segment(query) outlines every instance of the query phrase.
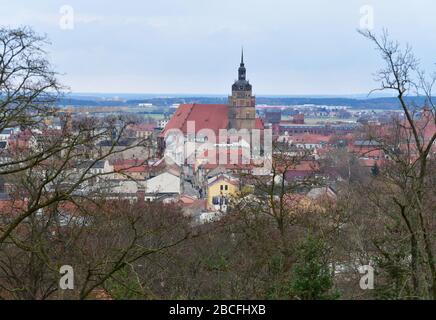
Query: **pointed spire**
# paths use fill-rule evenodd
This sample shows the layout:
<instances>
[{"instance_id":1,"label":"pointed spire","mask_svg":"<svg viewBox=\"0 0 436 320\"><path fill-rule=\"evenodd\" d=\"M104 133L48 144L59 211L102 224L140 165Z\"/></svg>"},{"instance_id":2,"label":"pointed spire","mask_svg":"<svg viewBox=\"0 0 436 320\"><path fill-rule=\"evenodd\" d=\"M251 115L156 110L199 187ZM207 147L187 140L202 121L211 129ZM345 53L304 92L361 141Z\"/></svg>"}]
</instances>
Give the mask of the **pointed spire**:
<instances>
[{"instance_id":1,"label":"pointed spire","mask_svg":"<svg viewBox=\"0 0 436 320\"><path fill-rule=\"evenodd\" d=\"M243 48L242 46L241 53L241 66L245 65L244 64L244 57Z\"/></svg>"},{"instance_id":2,"label":"pointed spire","mask_svg":"<svg viewBox=\"0 0 436 320\"><path fill-rule=\"evenodd\" d=\"M241 62L238 71L238 79L241 80L246 80L246 69L244 65L244 60L243 49L242 47L241 54Z\"/></svg>"}]
</instances>

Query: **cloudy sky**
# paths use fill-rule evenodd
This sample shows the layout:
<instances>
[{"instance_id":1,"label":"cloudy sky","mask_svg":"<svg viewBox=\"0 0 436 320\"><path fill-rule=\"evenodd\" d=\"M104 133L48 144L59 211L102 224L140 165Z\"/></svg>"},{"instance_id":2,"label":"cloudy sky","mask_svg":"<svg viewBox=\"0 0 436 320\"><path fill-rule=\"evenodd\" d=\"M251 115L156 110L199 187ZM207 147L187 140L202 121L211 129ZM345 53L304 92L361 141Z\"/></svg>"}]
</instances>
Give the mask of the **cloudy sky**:
<instances>
[{"instance_id":1,"label":"cloudy sky","mask_svg":"<svg viewBox=\"0 0 436 320\"><path fill-rule=\"evenodd\" d=\"M285 94L289 95L312 94L333 95L365 93L375 86L371 76L380 64L372 45L355 32L362 25L373 25L375 32L387 27L393 38L410 43L426 68L433 67L436 60L436 2L432 0L371 0L294 0L135 0L113 1L66 0L62 1L0 0L0 25L7 26L31 25L38 32L47 34L52 43L49 48L51 61L63 75L61 80L75 92L130 93L176 93L227 94L235 77L242 45L244 46L247 74L257 95Z\"/></svg>"}]
</instances>

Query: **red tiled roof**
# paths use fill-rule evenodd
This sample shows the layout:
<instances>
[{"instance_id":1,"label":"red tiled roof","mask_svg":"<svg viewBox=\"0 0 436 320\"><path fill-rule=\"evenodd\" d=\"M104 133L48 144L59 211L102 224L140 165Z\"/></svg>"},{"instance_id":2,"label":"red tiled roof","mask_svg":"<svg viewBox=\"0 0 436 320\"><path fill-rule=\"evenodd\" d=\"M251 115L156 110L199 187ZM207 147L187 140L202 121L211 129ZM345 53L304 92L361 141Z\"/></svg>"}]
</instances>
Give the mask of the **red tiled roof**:
<instances>
[{"instance_id":1,"label":"red tiled roof","mask_svg":"<svg viewBox=\"0 0 436 320\"><path fill-rule=\"evenodd\" d=\"M316 134L310 134L304 133L306 134L299 135L295 135L290 138L293 139L294 143L304 143L317 144L322 142L327 143L328 143L331 137L329 136L320 135Z\"/></svg>"},{"instance_id":2,"label":"red tiled roof","mask_svg":"<svg viewBox=\"0 0 436 320\"><path fill-rule=\"evenodd\" d=\"M195 202L196 198L191 197L187 195L184 195L180 197L179 201L183 204L191 204Z\"/></svg>"},{"instance_id":3,"label":"red tiled roof","mask_svg":"<svg viewBox=\"0 0 436 320\"><path fill-rule=\"evenodd\" d=\"M256 118L255 123L255 129L262 130L264 129L264 123L262 119L260 118Z\"/></svg>"},{"instance_id":4,"label":"red tiled roof","mask_svg":"<svg viewBox=\"0 0 436 320\"><path fill-rule=\"evenodd\" d=\"M122 159L124 160L119 160L115 161L113 165L115 173L116 172L122 172L120 171L127 172L132 172L130 173L137 172L146 172L148 168L147 167L144 163L144 161L141 161L137 159Z\"/></svg>"},{"instance_id":5,"label":"red tiled roof","mask_svg":"<svg viewBox=\"0 0 436 320\"><path fill-rule=\"evenodd\" d=\"M372 147L358 147L352 146L348 148L348 150L349 152L357 154L361 156L361 157L374 158L383 158L384 156L384 152L380 148Z\"/></svg>"},{"instance_id":6,"label":"red tiled roof","mask_svg":"<svg viewBox=\"0 0 436 320\"><path fill-rule=\"evenodd\" d=\"M15 214L17 214L23 212L21 211L26 209L27 201L10 199L11 200L0 200L0 213Z\"/></svg>"},{"instance_id":7,"label":"red tiled roof","mask_svg":"<svg viewBox=\"0 0 436 320\"><path fill-rule=\"evenodd\" d=\"M187 132L187 122L192 120L195 124L195 133L203 129L210 129L214 131L217 136L220 129L226 129L228 126L228 105L224 104L195 104L184 104L180 105L166 126L163 134L170 129L180 129L185 135ZM262 120L257 117L255 124L255 129L263 129L264 127Z\"/></svg>"},{"instance_id":8,"label":"red tiled roof","mask_svg":"<svg viewBox=\"0 0 436 320\"><path fill-rule=\"evenodd\" d=\"M179 204L182 208L194 208L205 209L206 207L207 201L204 199L194 199L192 202L180 201Z\"/></svg>"},{"instance_id":9,"label":"red tiled roof","mask_svg":"<svg viewBox=\"0 0 436 320\"><path fill-rule=\"evenodd\" d=\"M228 125L228 106L224 104L197 104L186 104L180 105L168 123L165 128L165 132L171 129L180 129L185 135L187 132L187 122L192 120L195 124L195 133L203 129L212 129L217 135L220 129L226 129Z\"/></svg>"},{"instance_id":10,"label":"red tiled roof","mask_svg":"<svg viewBox=\"0 0 436 320\"><path fill-rule=\"evenodd\" d=\"M114 166L115 171L118 172L134 173L134 172L138 173L143 172L143 173L147 172L147 168L144 166L130 167L126 167Z\"/></svg>"}]
</instances>

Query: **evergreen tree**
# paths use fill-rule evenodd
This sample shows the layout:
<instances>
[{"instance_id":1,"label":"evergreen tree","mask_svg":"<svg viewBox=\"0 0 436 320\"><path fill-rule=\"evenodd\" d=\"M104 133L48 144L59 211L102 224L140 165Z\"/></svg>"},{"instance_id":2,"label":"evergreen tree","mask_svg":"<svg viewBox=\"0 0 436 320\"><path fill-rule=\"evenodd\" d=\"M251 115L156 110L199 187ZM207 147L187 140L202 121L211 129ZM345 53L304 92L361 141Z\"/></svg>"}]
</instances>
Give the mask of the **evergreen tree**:
<instances>
[{"instance_id":1,"label":"evergreen tree","mask_svg":"<svg viewBox=\"0 0 436 320\"><path fill-rule=\"evenodd\" d=\"M333 276L329 267L327 256L327 250L323 241L319 239L309 236L301 245L298 250L297 257L297 262L293 269L291 281L291 294L298 299L309 300L314 300L337 299L339 296L338 292L333 292Z\"/></svg>"}]
</instances>

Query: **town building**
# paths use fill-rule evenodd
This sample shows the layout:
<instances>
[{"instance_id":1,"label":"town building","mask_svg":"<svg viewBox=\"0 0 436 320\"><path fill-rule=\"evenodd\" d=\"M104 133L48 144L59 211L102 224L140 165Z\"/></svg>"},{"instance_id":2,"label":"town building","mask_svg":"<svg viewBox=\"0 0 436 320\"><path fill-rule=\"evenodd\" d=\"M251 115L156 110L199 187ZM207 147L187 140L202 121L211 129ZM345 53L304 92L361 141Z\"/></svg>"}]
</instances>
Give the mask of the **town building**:
<instances>
[{"instance_id":1,"label":"town building","mask_svg":"<svg viewBox=\"0 0 436 320\"><path fill-rule=\"evenodd\" d=\"M225 212L232 196L235 196L239 188L239 180L225 174L223 174L213 177L208 180L207 199L208 208L212 210Z\"/></svg>"},{"instance_id":2,"label":"town building","mask_svg":"<svg viewBox=\"0 0 436 320\"><path fill-rule=\"evenodd\" d=\"M262 158L264 125L262 119L256 116L256 102L251 85L247 79L243 51L238 71L238 79L233 83L227 104L181 104L174 113L159 137L159 144L160 154L181 167L184 174L183 178L193 182L195 187L203 191L207 186L207 175L209 171L221 166L237 169L245 169L253 167L253 163Z\"/></svg>"}]
</instances>

